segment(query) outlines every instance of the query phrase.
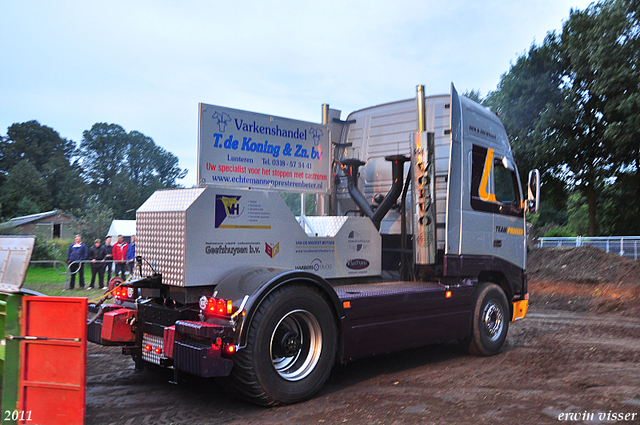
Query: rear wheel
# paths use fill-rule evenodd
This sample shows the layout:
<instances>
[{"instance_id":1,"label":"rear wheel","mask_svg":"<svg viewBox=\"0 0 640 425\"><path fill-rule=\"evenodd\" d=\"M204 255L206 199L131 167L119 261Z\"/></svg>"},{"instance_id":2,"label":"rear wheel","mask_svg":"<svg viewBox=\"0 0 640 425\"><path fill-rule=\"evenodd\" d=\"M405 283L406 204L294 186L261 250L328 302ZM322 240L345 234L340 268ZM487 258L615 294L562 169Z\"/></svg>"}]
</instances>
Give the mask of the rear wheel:
<instances>
[{"instance_id":1,"label":"rear wheel","mask_svg":"<svg viewBox=\"0 0 640 425\"><path fill-rule=\"evenodd\" d=\"M508 330L509 320L509 310L507 298L501 288L495 284L491 283L485 283L479 289L475 301L472 325L472 334L465 342L469 352L478 355L489 356L498 353L506 338Z\"/></svg>"},{"instance_id":2,"label":"rear wheel","mask_svg":"<svg viewBox=\"0 0 640 425\"><path fill-rule=\"evenodd\" d=\"M330 307L326 299L317 289L300 285L280 287L264 299L259 307L250 325L246 348L238 351L230 378L235 390L253 402L263 405L275 405L299 402L312 396L321 388L329 375L334 363L337 340L336 324Z\"/></svg>"}]
</instances>

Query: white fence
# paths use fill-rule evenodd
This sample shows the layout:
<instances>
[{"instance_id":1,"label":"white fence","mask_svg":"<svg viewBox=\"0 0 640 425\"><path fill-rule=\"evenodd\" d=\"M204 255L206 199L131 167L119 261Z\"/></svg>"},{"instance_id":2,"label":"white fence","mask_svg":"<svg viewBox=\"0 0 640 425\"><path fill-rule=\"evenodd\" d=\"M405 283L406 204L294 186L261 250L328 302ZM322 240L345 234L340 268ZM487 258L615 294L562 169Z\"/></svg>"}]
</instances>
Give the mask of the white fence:
<instances>
[{"instance_id":1,"label":"white fence","mask_svg":"<svg viewBox=\"0 0 640 425\"><path fill-rule=\"evenodd\" d=\"M639 255L640 236L610 236L606 237L547 237L539 238L536 243L536 247L553 247L568 246L577 247L587 245L594 246L609 252L615 253L632 259L637 260Z\"/></svg>"}]
</instances>

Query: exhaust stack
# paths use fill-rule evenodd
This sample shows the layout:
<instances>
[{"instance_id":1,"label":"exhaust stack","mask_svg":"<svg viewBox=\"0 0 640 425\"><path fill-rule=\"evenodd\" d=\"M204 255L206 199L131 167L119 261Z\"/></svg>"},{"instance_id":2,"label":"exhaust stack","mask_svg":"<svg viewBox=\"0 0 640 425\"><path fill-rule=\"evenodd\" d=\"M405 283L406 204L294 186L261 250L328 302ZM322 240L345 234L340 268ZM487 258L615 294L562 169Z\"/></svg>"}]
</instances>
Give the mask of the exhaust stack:
<instances>
[{"instance_id":1,"label":"exhaust stack","mask_svg":"<svg viewBox=\"0 0 640 425\"><path fill-rule=\"evenodd\" d=\"M435 171L435 133L427 132L424 87L420 84L417 88L418 132L412 135L412 184L412 194L413 224L414 236L413 240L414 248L414 259L416 265L430 265L436 263L437 244L436 223Z\"/></svg>"},{"instance_id":2,"label":"exhaust stack","mask_svg":"<svg viewBox=\"0 0 640 425\"><path fill-rule=\"evenodd\" d=\"M374 212L364 196L359 190L357 186L358 180L358 168L366 163L356 159L351 159L342 161L342 168L348 179L348 184L347 188L353 200L364 214L371 219L376 228L380 230L381 221L395 203L402 192L404 176L404 163L410 159L403 155L394 155L385 157L385 160L392 162L392 177L393 181L392 186L388 193Z\"/></svg>"}]
</instances>

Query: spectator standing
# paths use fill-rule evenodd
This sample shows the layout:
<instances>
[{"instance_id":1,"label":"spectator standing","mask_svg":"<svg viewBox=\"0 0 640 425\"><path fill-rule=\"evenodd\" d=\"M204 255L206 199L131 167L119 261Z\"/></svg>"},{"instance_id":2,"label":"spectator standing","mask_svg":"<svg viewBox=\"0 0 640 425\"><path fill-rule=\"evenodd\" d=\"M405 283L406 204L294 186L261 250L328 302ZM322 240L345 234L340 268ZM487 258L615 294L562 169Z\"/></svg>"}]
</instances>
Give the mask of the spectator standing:
<instances>
[{"instance_id":1,"label":"spectator standing","mask_svg":"<svg viewBox=\"0 0 640 425\"><path fill-rule=\"evenodd\" d=\"M69 271L71 274L69 289L74 289L75 283L75 278L76 274L79 274L79 288L84 288L84 274L83 261L87 259L88 255L86 244L82 243L80 235L76 235L74 243L70 245L68 252L68 261L70 264Z\"/></svg>"},{"instance_id":2,"label":"spectator standing","mask_svg":"<svg viewBox=\"0 0 640 425\"><path fill-rule=\"evenodd\" d=\"M118 242L113 246L112 250L113 260L115 264L115 270L114 277L120 273L122 279L125 279L126 262L126 258L128 247L128 243L124 239L122 235L118 235Z\"/></svg>"},{"instance_id":3,"label":"spectator standing","mask_svg":"<svg viewBox=\"0 0 640 425\"><path fill-rule=\"evenodd\" d=\"M131 242L128 247L126 257L127 268L131 276L133 273L133 271L135 267L135 246L136 236L132 234L131 238Z\"/></svg>"},{"instance_id":4,"label":"spectator standing","mask_svg":"<svg viewBox=\"0 0 640 425\"><path fill-rule=\"evenodd\" d=\"M113 258L111 240L112 240L111 236L107 236L105 240L105 246L104 244L106 254L105 261L105 269L107 272L107 285L111 278L113 263Z\"/></svg>"},{"instance_id":5,"label":"spectator standing","mask_svg":"<svg viewBox=\"0 0 640 425\"><path fill-rule=\"evenodd\" d=\"M90 261L91 259L91 268L92 272L90 285L86 290L90 290L94 288L96 274L98 275L99 281L99 287L101 290L104 286L104 276L105 266L104 266L106 255L106 249L104 245L101 245L100 239L96 239L93 246L88 250L89 256Z\"/></svg>"}]
</instances>

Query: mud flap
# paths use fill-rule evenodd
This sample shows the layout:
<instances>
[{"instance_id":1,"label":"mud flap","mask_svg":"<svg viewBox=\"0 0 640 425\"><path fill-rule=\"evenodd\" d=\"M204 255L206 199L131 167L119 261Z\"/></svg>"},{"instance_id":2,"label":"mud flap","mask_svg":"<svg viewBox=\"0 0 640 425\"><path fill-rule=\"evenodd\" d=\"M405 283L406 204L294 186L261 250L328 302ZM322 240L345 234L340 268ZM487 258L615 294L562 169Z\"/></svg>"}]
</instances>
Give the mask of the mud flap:
<instances>
[{"instance_id":1,"label":"mud flap","mask_svg":"<svg viewBox=\"0 0 640 425\"><path fill-rule=\"evenodd\" d=\"M525 318L528 308L528 300L523 300L519 301L513 302L513 313L512 322L518 320Z\"/></svg>"}]
</instances>

